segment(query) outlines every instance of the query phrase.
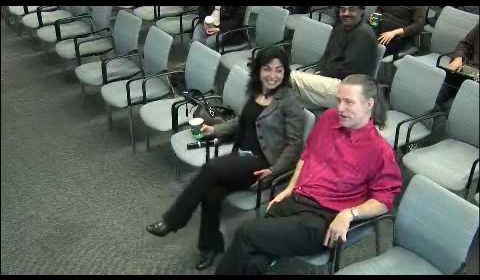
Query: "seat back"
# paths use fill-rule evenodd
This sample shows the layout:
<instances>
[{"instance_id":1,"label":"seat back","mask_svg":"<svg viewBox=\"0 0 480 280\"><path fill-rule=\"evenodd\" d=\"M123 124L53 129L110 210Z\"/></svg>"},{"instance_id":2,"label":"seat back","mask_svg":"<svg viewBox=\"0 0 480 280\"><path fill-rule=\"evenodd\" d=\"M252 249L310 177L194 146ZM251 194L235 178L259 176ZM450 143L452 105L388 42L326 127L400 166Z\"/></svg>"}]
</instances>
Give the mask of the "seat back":
<instances>
[{"instance_id":1,"label":"seat back","mask_svg":"<svg viewBox=\"0 0 480 280\"><path fill-rule=\"evenodd\" d=\"M240 115L241 112L245 104L248 99L248 84L250 79L249 74L246 70L241 67L237 65L232 68L229 74L225 83L223 91L223 105L224 105L233 109L236 115Z\"/></svg>"},{"instance_id":2,"label":"seat back","mask_svg":"<svg viewBox=\"0 0 480 280\"><path fill-rule=\"evenodd\" d=\"M451 107L447 123L447 134L454 139L462 141L477 147L479 146L479 83L472 80L465 80L458 91Z\"/></svg>"},{"instance_id":3,"label":"seat back","mask_svg":"<svg viewBox=\"0 0 480 280\"><path fill-rule=\"evenodd\" d=\"M454 51L457 45L478 22L479 16L474 14L463 11L446 5L442 10L435 24L435 27L432 34L431 41L430 51L436 53L442 54Z\"/></svg>"},{"instance_id":4,"label":"seat back","mask_svg":"<svg viewBox=\"0 0 480 280\"><path fill-rule=\"evenodd\" d=\"M72 13L72 15L76 16L84 13L88 13L89 11L89 6L68 6L64 8Z\"/></svg>"},{"instance_id":5,"label":"seat back","mask_svg":"<svg viewBox=\"0 0 480 280\"><path fill-rule=\"evenodd\" d=\"M393 110L402 112L411 116L415 116L425 112L433 108L439 91L445 78L445 71L439 68L429 66L421 62L408 54L399 64L392 83L392 87L390 93L390 104Z\"/></svg>"},{"instance_id":6,"label":"seat back","mask_svg":"<svg viewBox=\"0 0 480 280\"><path fill-rule=\"evenodd\" d=\"M90 7L91 11L91 14L93 18L95 29L96 30L102 29L110 26L110 21L112 13L112 6L92 6Z\"/></svg>"},{"instance_id":7,"label":"seat back","mask_svg":"<svg viewBox=\"0 0 480 280\"><path fill-rule=\"evenodd\" d=\"M386 49L386 47L382 44L377 44L377 50L376 65L374 71L371 76L375 79L377 79L378 72L384 56Z\"/></svg>"},{"instance_id":8,"label":"seat back","mask_svg":"<svg viewBox=\"0 0 480 280\"><path fill-rule=\"evenodd\" d=\"M312 112L305 108L304 107L305 118L304 133L303 137L304 143L307 141L308 137L316 122L316 116Z\"/></svg>"},{"instance_id":9,"label":"seat back","mask_svg":"<svg viewBox=\"0 0 480 280\"><path fill-rule=\"evenodd\" d=\"M138 17L124 10L120 10L117 15L112 34L115 51L118 54L124 54L128 52L133 50L138 49L138 45L139 33L141 29L142 24L142 20Z\"/></svg>"},{"instance_id":10,"label":"seat back","mask_svg":"<svg viewBox=\"0 0 480 280\"><path fill-rule=\"evenodd\" d=\"M193 42L191 46L187 57L185 69L185 81L187 89L195 89L204 92L214 89L215 76L217 71L220 60L220 54L206 46L198 42Z\"/></svg>"},{"instance_id":11,"label":"seat back","mask_svg":"<svg viewBox=\"0 0 480 280\"><path fill-rule=\"evenodd\" d=\"M284 39L284 35L287 18L289 14L288 10L279 7L273 6L263 6L259 9L255 27L255 39L256 47L266 47L273 44L278 42Z\"/></svg>"},{"instance_id":12,"label":"seat back","mask_svg":"<svg viewBox=\"0 0 480 280\"><path fill-rule=\"evenodd\" d=\"M168 60L173 40L172 36L171 36L155 26L153 24L150 28L145 41L144 50L144 62L143 64L145 73L157 73L163 70L167 70Z\"/></svg>"},{"instance_id":13,"label":"seat back","mask_svg":"<svg viewBox=\"0 0 480 280\"><path fill-rule=\"evenodd\" d=\"M298 22L293 36L291 54L291 60L292 64L309 65L319 61L323 54L330 37L331 32L333 28L329 25L303 16Z\"/></svg>"},{"instance_id":14,"label":"seat back","mask_svg":"<svg viewBox=\"0 0 480 280\"><path fill-rule=\"evenodd\" d=\"M395 222L395 244L411 251L428 261L445 274L453 274L465 261L470 245L479 226L479 208L422 175L415 175L411 180L401 200Z\"/></svg>"}]
</instances>

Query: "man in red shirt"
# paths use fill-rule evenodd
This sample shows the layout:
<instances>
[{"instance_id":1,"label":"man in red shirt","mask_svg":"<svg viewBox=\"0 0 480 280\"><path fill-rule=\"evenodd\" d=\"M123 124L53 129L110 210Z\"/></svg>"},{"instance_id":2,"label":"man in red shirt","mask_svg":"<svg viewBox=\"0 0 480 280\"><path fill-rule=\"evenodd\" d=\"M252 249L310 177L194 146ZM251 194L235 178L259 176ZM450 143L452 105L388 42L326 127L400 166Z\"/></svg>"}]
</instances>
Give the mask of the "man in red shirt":
<instances>
[{"instance_id":1,"label":"man in red shirt","mask_svg":"<svg viewBox=\"0 0 480 280\"><path fill-rule=\"evenodd\" d=\"M284 256L311 255L334 245L336 241L346 242L346 235L352 221L374 217L383 214L392 209L395 197L400 192L402 184L401 172L396 162L394 153L390 146L376 130L375 124L381 129L385 122L385 107L374 80L363 74L348 75L341 83L336 94L337 106L324 112L309 136L307 143L288 186L271 201L267 207L266 219L248 221L237 229L233 242L223 257L216 270L216 274L257 274L265 272L272 260Z\"/></svg>"}]
</instances>

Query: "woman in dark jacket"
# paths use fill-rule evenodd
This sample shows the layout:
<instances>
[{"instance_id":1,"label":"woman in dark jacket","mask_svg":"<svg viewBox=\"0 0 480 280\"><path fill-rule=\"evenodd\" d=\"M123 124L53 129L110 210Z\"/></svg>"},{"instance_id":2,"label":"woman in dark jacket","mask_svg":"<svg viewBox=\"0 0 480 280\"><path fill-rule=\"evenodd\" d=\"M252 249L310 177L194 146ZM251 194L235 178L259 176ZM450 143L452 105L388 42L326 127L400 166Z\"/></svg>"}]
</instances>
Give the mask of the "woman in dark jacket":
<instances>
[{"instance_id":1,"label":"woman in dark jacket","mask_svg":"<svg viewBox=\"0 0 480 280\"><path fill-rule=\"evenodd\" d=\"M198 41L212 48L216 48L216 36L218 32L222 33L241 27L243 24L246 6L199 6L198 10L199 12L199 24L195 27L192 38L192 41ZM232 34L228 34L226 37L221 34L219 39L232 44L238 43L245 40L241 32L235 32ZM219 16L219 26L207 26L204 22L205 17L212 15L215 17Z\"/></svg>"},{"instance_id":2,"label":"woman in dark jacket","mask_svg":"<svg viewBox=\"0 0 480 280\"><path fill-rule=\"evenodd\" d=\"M176 231L186 225L197 206L201 203L201 223L199 233L198 247L200 251L200 259L196 266L199 271L210 266L218 252L224 252L224 240L219 228L221 204L226 195L234 191L247 189L260 178L282 171L293 168L303 148L303 131L305 122L303 109L292 94L289 85L289 65L287 56L282 49L276 47L260 51L253 62L250 77L249 90L251 96L244 107L240 116L221 124L213 126L203 125L202 132L206 135L220 137L231 135L236 135L235 148L231 154L210 160L201 168L200 172L165 213L162 220L147 226L147 231L158 236L164 236L172 231Z\"/></svg>"}]
</instances>

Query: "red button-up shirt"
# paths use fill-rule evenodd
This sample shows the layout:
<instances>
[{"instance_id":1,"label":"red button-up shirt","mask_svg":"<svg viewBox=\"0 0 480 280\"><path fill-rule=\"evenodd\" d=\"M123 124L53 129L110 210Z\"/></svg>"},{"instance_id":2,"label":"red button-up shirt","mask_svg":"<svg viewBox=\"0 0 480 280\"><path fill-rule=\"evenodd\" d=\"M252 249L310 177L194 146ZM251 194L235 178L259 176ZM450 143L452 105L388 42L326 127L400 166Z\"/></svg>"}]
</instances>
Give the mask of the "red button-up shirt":
<instances>
[{"instance_id":1,"label":"red button-up shirt","mask_svg":"<svg viewBox=\"0 0 480 280\"><path fill-rule=\"evenodd\" d=\"M392 148L377 131L371 119L366 126L359 129L344 129L340 124L336 109L330 109L324 112L309 136L304 151L301 156L304 163L294 192L312 198L323 207L336 211L340 211L346 208L355 207L372 198L384 204L390 210L392 209L395 195L400 192L402 184L402 176Z\"/></svg>"}]
</instances>

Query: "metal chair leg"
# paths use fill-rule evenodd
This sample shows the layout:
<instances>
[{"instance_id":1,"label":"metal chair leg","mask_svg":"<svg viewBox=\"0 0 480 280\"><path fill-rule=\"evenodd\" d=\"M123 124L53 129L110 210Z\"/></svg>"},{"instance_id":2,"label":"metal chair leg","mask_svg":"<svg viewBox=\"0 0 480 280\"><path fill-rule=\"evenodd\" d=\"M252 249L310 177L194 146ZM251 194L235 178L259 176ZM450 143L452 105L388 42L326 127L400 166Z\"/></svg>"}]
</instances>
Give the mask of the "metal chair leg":
<instances>
[{"instance_id":1,"label":"metal chair leg","mask_svg":"<svg viewBox=\"0 0 480 280\"><path fill-rule=\"evenodd\" d=\"M129 106L129 117L130 131L130 135L132 147L134 154L136 151L136 146L134 134L133 121L133 110L132 106Z\"/></svg>"},{"instance_id":2,"label":"metal chair leg","mask_svg":"<svg viewBox=\"0 0 480 280\"><path fill-rule=\"evenodd\" d=\"M150 128L147 127L146 130L146 151L149 152L150 152Z\"/></svg>"}]
</instances>

